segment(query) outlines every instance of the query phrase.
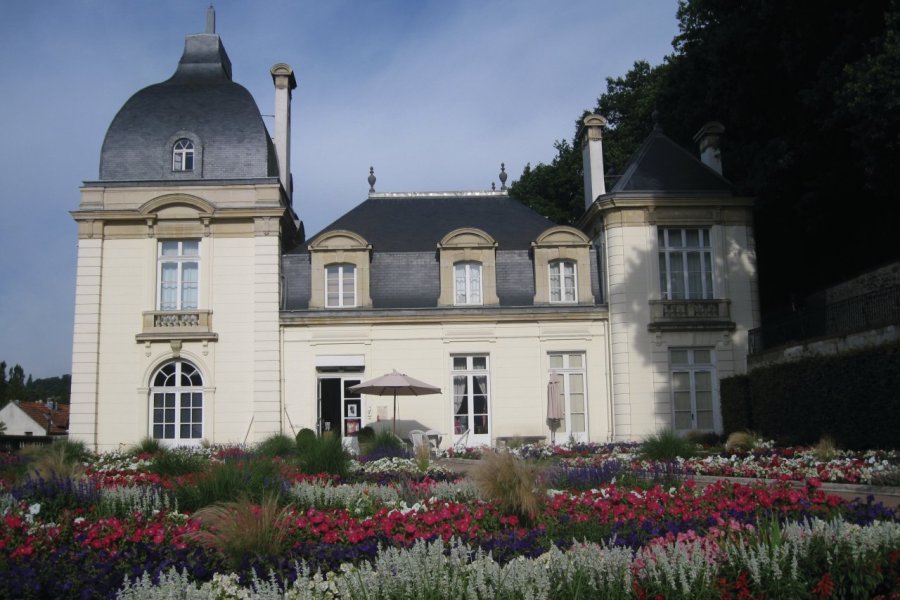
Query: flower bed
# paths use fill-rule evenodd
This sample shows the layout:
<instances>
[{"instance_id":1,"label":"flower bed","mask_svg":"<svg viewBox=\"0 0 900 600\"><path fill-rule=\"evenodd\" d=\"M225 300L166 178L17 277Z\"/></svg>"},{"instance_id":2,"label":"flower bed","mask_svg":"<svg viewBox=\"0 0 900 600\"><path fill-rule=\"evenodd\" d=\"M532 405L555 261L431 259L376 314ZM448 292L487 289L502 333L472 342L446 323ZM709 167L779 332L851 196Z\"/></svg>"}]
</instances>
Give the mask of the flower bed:
<instances>
[{"instance_id":1,"label":"flower bed","mask_svg":"<svg viewBox=\"0 0 900 600\"><path fill-rule=\"evenodd\" d=\"M187 480L194 486L215 469L189 475L165 476L150 472L152 459L120 453L93 458L81 478L30 478L8 485L0 495L0 597L35 598L113 597L125 586L124 597L167 597L175 590L195 590L198 597L237 597L255 585L256 595L278 597L285 588L295 597L456 597L563 598L586 597L737 597L797 595L811 597L888 593L900 583L900 523L895 512L876 504L845 501L822 492L813 482L805 487L749 485L721 481L701 488L689 481L633 486L625 476L636 460L627 457L634 447L618 446L606 452L585 446L563 450L564 470L590 469L616 461L615 473L598 485L569 485L549 490L540 512L532 519L500 510L500 504L482 498L472 483L435 468L419 473L413 460L393 458L356 464L349 478L301 474L291 462L275 458L277 480L265 483L274 495L269 533L272 552L235 551L221 535L225 526L202 515L179 512L175 490ZM239 532L249 535L264 530L266 508L251 503ZM222 464L250 460L246 452L220 449L200 452L202 460Z\"/></svg>"}]
</instances>

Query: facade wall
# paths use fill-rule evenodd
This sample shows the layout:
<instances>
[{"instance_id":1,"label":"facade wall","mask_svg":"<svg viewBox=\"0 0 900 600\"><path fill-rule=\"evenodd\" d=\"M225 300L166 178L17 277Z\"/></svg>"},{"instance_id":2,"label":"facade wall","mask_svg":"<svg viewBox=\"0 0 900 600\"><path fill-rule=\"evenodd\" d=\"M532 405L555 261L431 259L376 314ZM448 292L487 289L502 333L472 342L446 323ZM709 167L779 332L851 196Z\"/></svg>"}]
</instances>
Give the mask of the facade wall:
<instances>
[{"instance_id":1,"label":"facade wall","mask_svg":"<svg viewBox=\"0 0 900 600\"><path fill-rule=\"evenodd\" d=\"M46 424L42 425L37 423L14 403L12 401L0 410L0 420L6 427L4 435L15 436L33 435L34 436L45 436L47 433L46 428Z\"/></svg>"},{"instance_id":2,"label":"facade wall","mask_svg":"<svg viewBox=\"0 0 900 600\"><path fill-rule=\"evenodd\" d=\"M444 447L453 443L453 406L452 357L458 355L487 354L489 359L491 437L550 436L546 420L549 352L585 353L588 394L588 437L594 441L606 441L609 432L606 320L572 320L567 322L389 324L284 326L285 405L294 429L307 428L314 429L317 417L317 363L323 357L363 357L365 370L354 375L363 381L396 370L441 388L440 395L397 397L398 434L413 428L433 429L442 433ZM393 398L365 395L362 409L363 424L389 427L393 412ZM328 378L334 373L321 373Z\"/></svg>"},{"instance_id":3,"label":"facade wall","mask_svg":"<svg viewBox=\"0 0 900 600\"><path fill-rule=\"evenodd\" d=\"M614 220L605 230L606 269L608 278L611 350L610 368L612 377L615 437L619 440L637 439L673 425L671 368L669 352L671 348L709 348L713 350L713 364L716 373L714 415L716 430L722 429L718 398L718 380L747 370L747 331L759 325L755 252L751 228L745 224L709 224L712 241L715 298L729 300L730 319L735 325L734 329L705 330L700 323L695 327L685 326L679 331L652 331L648 329L653 319L649 302L660 298L657 228L666 224L656 225L634 216L625 215Z\"/></svg>"}]
</instances>

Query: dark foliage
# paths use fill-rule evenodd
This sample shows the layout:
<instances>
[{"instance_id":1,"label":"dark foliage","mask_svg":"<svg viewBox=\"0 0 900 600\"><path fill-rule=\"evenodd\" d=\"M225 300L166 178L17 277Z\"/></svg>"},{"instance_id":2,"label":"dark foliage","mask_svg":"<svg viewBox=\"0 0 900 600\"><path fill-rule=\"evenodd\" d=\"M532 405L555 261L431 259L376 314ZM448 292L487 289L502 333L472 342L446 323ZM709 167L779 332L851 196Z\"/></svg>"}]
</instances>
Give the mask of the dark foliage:
<instances>
[{"instance_id":1,"label":"dark foliage","mask_svg":"<svg viewBox=\"0 0 900 600\"><path fill-rule=\"evenodd\" d=\"M840 447L852 449L885 448L900 448L900 413L897 409L897 391L900 387L900 344L893 344L831 356L817 356L793 362L754 369L746 377L749 390L749 419L755 430L768 437L796 444L812 444L825 435L831 436ZM744 384L727 384L723 382L722 391L723 414L726 429L734 431L734 422L728 420L742 400L732 395L744 391Z\"/></svg>"},{"instance_id":2,"label":"dark foliage","mask_svg":"<svg viewBox=\"0 0 900 600\"><path fill-rule=\"evenodd\" d=\"M729 433L737 431L749 431L754 429L751 410L750 379L749 375L738 375L721 380L720 384L721 400L721 407L724 432Z\"/></svg>"}]
</instances>

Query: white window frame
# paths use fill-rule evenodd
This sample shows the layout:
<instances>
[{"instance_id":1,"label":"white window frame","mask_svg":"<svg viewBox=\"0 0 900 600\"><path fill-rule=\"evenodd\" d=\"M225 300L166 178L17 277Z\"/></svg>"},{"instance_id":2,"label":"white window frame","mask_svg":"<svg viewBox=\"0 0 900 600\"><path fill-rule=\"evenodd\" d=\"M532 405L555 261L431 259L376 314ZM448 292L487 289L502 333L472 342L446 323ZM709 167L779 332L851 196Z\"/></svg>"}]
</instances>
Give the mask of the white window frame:
<instances>
[{"instance_id":1,"label":"white window frame","mask_svg":"<svg viewBox=\"0 0 900 600\"><path fill-rule=\"evenodd\" d=\"M175 240L167 239L158 241L157 287L156 302L157 310L170 311L195 310L199 308L200 291L201 244L200 240ZM174 284L176 298L174 306L163 302L164 286ZM176 277L174 282L164 281L165 265L174 264ZM196 271L196 281L185 281L185 267L191 264L195 265ZM177 244L177 254L163 255L164 244ZM184 254L185 243L196 243L196 254ZM192 302L186 299L185 294L192 284L194 286L196 299Z\"/></svg>"},{"instance_id":2,"label":"white window frame","mask_svg":"<svg viewBox=\"0 0 900 600\"><path fill-rule=\"evenodd\" d=\"M557 377L560 385L559 390L564 402L565 419L563 420L564 428L560 428L556 433L556 442L566 441L571 437L577 442L586 442L589 438L589 402L586 363L586 354L582 352L548 352L549 378ZM584 426L583 431L578 432L572 431L572 380L580 375L582 383ZM562 366L555 367L550 364L552 357L561 357ZM577 356L581 358L581 367L572 366L572 356Z\"/></svg>"},{"instance_id":3,"label":"white window frame","mask_svg":"<svg viewBox=\"0 0 900 600\"><path fill-rule=\"evenodd\" d=\"M660 294L661 300L691 300L715 298L714 283L714 268L710 228L695 227L691 228L676 228L658 227ZM687 267L689 254L698 254L700 263L699 282L699 289L693 289L698 285L691 286L691 273ZM672 269L673 260L681 261L682 268L680 274L682 294L676 288L676 274ZM697 232L698 244L688 246L688 232Z\"/></svg>"},{"instance_id":4,"label":"white window frame","mask_svg":"<svg viewBox=\"0 0 900 600\"><path fill-rule=\"evenodd\" d=\"M669 349L669 370L671 387L672 429L677 432L698 431L718 431L720 427L718 383L715 350L710 347L697 347L693 348L673 347ZM676 395L679 391L676 384L676 375L687 375L690 401L691 428L678 427L677 415L688 411L684 409L678 410ZM710 407L702 410L710 413L711 427L700 427L698 413L702 409L698 408L698 374L706 374L709 378ZM676 363L673 357L673 352L686 352L688 361ZM698 352L708 353L709 358L708 362L704 362L696 357Z\"/></svg>"},{"instance_id":5,"label":"white window frame","mask_svg":"<svg viewBox=\"0 0 900 600\"><path fill-rule=\"evenodd\" d=\"M161 365L154 373L150 381L149 422L149 436L168 445L199 445L205 434L205 416L206 412L202 373L196 366L186 360L174 360ZM187 427L187 436L183 429ZM187 420L184 419L187 410ZM168 369L170 373L163 373Z\"/></svg>"},{"instance_id":6,"label":"white window frame","mask_svg":"<svg viewBox=\"0 0 900 600\"><path fill-rule=\"evenodd\" d=\"M483 305L483 279L484 271L482 263L477 261L460 261L453 264L454 298L454 305ZM458 272L459 268L463 270L463 276L464 282L461 290ZM473 280L473 276L477 273L477 280Z\"/></svg>"},{"instance_id":7,"label":"white window frame","mask_svg":"<svg viewBox=\"0 0 900 600\"><path fill-rule=\"evenodd\" d=\"M181 138L174 143L173 147L172 170L176 172L189 172L194 170L194 163L196 155L194 145L192 141L186 138Z\"/></svg>"},{"instance_id":8,"label":"white window frame","mask_svg":"<svg viewBox=\"0 0 900 600\"><path fill-rule=\"evenodd\" d=\"M492 422L491 415L491 394L490 357L486 354L460 354L451 356L451 429L454 433L454 444L463 443L468 446L485 445L490 445L491 441ZM485 398L485 412L475 412L475 387L474 383L476 377L484 377L484 385L482 394ZM465 378L465 394L463 398L466 404L466 414L458 414L457 403L457 378ZM475 418L479 416L484 416L486 421L486 431L475 433ZM457 427L457 416L466 418L467 427ZM474 366L476 360L484 359L484 368ZM464 366L457 366L458 361L464 361Z\"/></svg>"},{"instance_id":9,"label":"white window frame","mask_svg":"<svg viewBox=\"0 0 900 600\"><path fill-rule=\"evenodd\" d=\"M358 269L355 263L332 263L325 265L324 269L325 287L324 291L326 308L349 308L357 306L357 277ZM352 298L350 302L345 302L345 272L348 268L352 270L353 274L352 285ZM337 302L333 303L329 297L329 276L332 272L336 273L337 279Z\"/></svg>"},{"instance_id":10,"label":"white window frame","mask_svg":"<svg viewBox=\"0 0 900 600\"><path fill-rule=\"evenodd\" d=\"M557 260L549 263L548 267L549 287L549 301L552 303L578 303L578 267L577 262L572 260ZM566 268L571 269L572 281L571 286L567 286L565 282L566 274ZM554 300L554 294L558 294L558 298ZM556 284L554 284L554 275L556 278Z\"/></svg>"}]
</instances>

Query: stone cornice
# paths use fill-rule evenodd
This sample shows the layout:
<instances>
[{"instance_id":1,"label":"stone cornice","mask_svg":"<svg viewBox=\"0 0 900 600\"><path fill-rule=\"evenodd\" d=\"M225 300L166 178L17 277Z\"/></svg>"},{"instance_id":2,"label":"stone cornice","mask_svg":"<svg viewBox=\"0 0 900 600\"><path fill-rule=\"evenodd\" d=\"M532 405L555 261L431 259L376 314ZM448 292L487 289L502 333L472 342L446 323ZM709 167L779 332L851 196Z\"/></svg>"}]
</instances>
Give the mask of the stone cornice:
<instances>
[{"instance_id":1,"label":"stone cornice","mask_svg":"<svg viewBox=\"0 0 900 600\"><path fill-rule=\"evenodd\" d=\"M618 192L599 197L578 221L576 226L582 230L591 223L601 214L609 214L620 211L635 210L653 211L657 209L675 209L680 210L703 209L707 210L740 208L745 209L751 209L754 204L754 198L743 196L723 196L718 194L702 193L659 193L651 195L640 193Z\"/></svg>"},{"instance_id":2,"label":"stone cornice","mask_svg":"<svg viewBox=\"0 0 900 600\"><path fill-rule=\"evenodd\" d=\"M608 307L604 305L587 306L583 305L573 305L562 308L558 305L548 306L514 307L445 307L410 309L368 309L324 310L281 310L280 321L283 326L337 325L418 324L547 322L579 320L605 321L609 319Z\"/></svg>"}]
</instances>

